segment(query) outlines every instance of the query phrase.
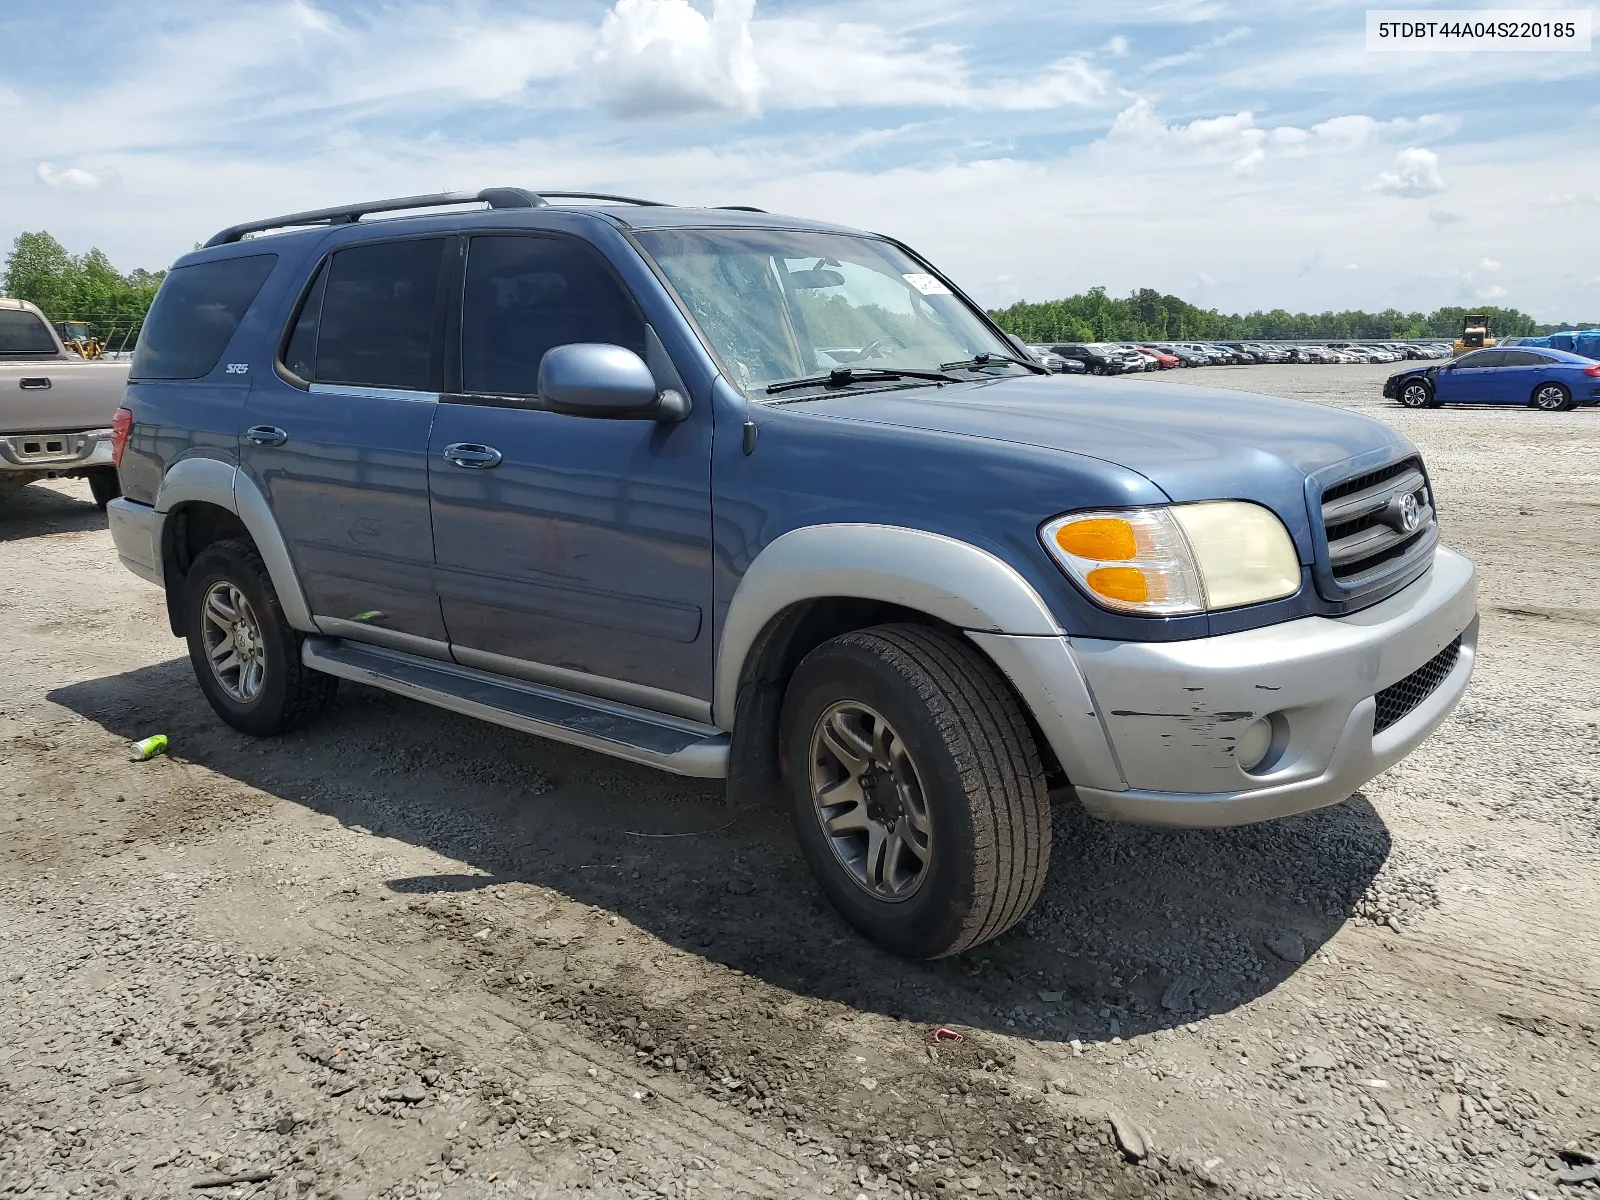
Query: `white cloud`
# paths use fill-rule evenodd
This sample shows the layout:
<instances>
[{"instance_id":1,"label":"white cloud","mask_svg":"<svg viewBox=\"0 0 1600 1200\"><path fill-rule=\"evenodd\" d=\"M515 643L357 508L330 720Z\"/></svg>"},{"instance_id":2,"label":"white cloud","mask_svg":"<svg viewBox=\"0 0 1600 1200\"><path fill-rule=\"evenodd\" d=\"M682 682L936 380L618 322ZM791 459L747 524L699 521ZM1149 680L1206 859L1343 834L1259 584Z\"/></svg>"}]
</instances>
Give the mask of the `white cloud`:
<instances>
[{"instance_id":1,"label":"white cloud","mask_svg":"<svg viewBox=\"0 0 1600 1200\"><path fill-rule=\"evenodd\" d=\"M1345 271L1355 271L1359 269L1358 263L1350 262L1345 265Z\"/></svg>"},{"instance_id":2,"label":"white cloud","mask_svg":"<svg viewBox=\"0 0 1600 1200\"><path fill-rule=\"evenodd\" d=\"M1122 35L1116 35L1111 38L1106 46L1107 52L1116 57L1123 57L1128 53L1129 45L1128 39Z\"/></svg>"},{"instance_id":3,"label":"white cloud","mask_svg":"<svg viewBox=\"0 0 1600 1200\"><path fill-rule=\"evenodd\" d=\"M1249 28L1241 26L1210 39L1187 51L1153 60L1144 67L1144 72L1148 74L1205 59L1211 52L1247 37L1251 32Z\"/></svg>"},{"instance_id":4,"label":"white cloud","mask_svg":"<svg viewBox=\"0 0 1600 1200\"><path fill-rule=\"evenodd\" d=\"M1424 148L1413 147L1400 151L1395 157L1393 171L1381 172L1369 189L1386 194L1404 198L1423 198L1443 192L1448 187L1439 170L1439 159L1437 153Z\"/></svg>"},{"instance_id":5,"label":"white cloud","mask_svg":"<svg viewBox=\"0 0 1600 1200\"><path fill-rule=\"evenodd\" d=\"M1475 270L1481 272L1497 272L1501 270L1502 264L1485 256L1480 261Z\"/></svg>"},{"instance_id":6,"label":"white cloud","mask_svg":"<svg viewBox=\"0 0 1600 1200\"><path fill-rule=\"evenodd\" d=\"M766 83L764 106L772 110L878 106L900 108L964 109L982 111L1037 111L1094 104L1111 92L1111 76L1077 55L1057 59L1035 74L974 79L963 47L943 41L917 45L904 35L879 25L828 21L806 16L755 21L753 29L756 59Z\"/></svg>"},{"instance_id":7,"label":"white cloud","mask_svg":"<svg viewBox=\"0 0 1600 1200\"><path fill-rule=\"evenodd\" d=\"M1494 285L1476 289L1473 294L1474 299L1480 301L1502 300L1509 296L1509 292L1504 286Z\"/></svg>"},{"instance_id":8,"label":"white cloud","mask_svg":"<svg viewBox=\"0 0 1600 1200\"><path fill-rule=\"evenodd\" d=\"M71 167L58 171L52 162L40 162L36 170L36 177L47 186L64 190L84 192L94 190L102 185L102 176L81 168Z\"/></svg>"},{"instance_id":9,"label":"white cloud","mask_svg":"<svg viewBox=\"0 0 1600 1200\"><path fill-rule=\"evenodd\" d=\"M716 0L709 18L685 0L618 0L602 20L594 62L601 103L615 115L630 117L668 116L701 113L721 113L749 117L759 113L763 79L756 60L751 29L756 0Z\"/></svg>"},{"instance_id":10,"label":"white cloud","mask_svg":"<svg viewBox=\"0 0 1600 1200\"><path fill-rule=\"evenodd\" d=\"M1438 230L1450 225L1460 223L1463 219L1459 214L1445 210L1434 208L1429 210L1428 219Z\"/></svg>"}]
</instances>

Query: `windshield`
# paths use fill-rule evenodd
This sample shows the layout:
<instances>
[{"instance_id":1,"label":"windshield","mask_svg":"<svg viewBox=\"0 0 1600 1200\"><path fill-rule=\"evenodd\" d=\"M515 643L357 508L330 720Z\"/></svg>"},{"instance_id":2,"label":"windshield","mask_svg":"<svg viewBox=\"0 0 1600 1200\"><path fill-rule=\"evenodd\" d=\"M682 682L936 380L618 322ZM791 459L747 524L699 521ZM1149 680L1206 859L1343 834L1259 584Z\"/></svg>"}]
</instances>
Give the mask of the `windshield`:
<instances>
[{"instance_id":1,"label":"windshield","mask_svg":"<svg viewBox=\"0 0 1600 1200\"><path fill-rule=\"evenodd\" d=\"M964 363L982 354L1015 356L1019 353L920 263L890 243L867 237L820 232L753 229L674 229L641 231L636 236L666 276L734 381L749 391L850 367L858 371L937 370L948 363Z\"/></svg>"}]
</instances>

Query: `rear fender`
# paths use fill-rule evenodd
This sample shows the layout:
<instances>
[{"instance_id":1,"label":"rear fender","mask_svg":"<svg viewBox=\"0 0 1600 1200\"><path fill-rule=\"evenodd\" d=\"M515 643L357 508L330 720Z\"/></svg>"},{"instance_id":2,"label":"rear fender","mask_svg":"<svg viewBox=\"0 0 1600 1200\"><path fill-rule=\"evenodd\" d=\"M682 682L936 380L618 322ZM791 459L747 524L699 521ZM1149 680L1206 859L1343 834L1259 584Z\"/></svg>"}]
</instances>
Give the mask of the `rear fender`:
<instances>
[{"instance_id":1,"label":"rear fender","mask_svg":"<svg viewBox=\"0 0 1600 1200\"><path fill-rule=\"evenodd\" d=\"M253 480L231 463L199 456L177 460L164 476L156 500L156 511L166 514L186 503L213 504L237 515L249 533L267 569L286 619L294 629L309 633L319 632L296 574L285 541L266 500Z\"/></svg>"}]
</instances>

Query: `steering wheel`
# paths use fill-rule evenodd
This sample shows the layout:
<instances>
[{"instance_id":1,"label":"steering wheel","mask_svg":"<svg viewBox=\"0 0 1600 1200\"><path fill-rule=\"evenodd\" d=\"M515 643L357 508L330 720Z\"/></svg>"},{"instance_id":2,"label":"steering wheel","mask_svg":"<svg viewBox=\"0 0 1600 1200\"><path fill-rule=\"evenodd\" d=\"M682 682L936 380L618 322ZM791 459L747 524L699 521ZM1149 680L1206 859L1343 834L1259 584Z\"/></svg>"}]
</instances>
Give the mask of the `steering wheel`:
<instances>
[{"instance_id":1,"label":"steering wheel","mask_svg":"<svg viewBox=\"0 0 1600 1200\"><path fill-rule=\"evenodd\" d=\"M883 352L890 347L890 342L901 349L909 349L908 343L898 335L889 333L876 338L863 348L851 361L858 362L882 356Z\"/></svg>"}]
</instances>

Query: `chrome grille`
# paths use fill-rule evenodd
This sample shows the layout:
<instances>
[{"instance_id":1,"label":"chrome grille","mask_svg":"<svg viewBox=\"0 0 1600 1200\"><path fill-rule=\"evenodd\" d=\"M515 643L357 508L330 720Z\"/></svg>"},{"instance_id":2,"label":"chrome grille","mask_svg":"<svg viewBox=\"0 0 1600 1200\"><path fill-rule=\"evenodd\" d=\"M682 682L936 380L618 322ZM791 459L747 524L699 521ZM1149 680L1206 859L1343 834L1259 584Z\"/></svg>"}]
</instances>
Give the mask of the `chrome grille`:
<instances>
[{"instance_id":1,"label":"chrome grille","mask_svg":"<svg viewBox=\"0 0 1600 1200\"><path fill-rule=\"evenodd\" d=\"M1460 656L1461 640L1459 635L1441 652L1420 668L1396 683L1375 694L1376 709L1373 733L1381 732L1410 713L1440 686L1454 668Z\"/></svg>"},{"instance_id":2,"label":"chrome grille","mask_svg":"<svg viewBox=\"0 0 1600 1200\"><path fill-rule=\"evenodd\" d=\"M1436 520L1431 490L1419 460L1410 458L1329 486L1322 494L1321 515L1326 545L1328 569L1333 584L1342 594L1367 590L1403 567L1436 540Z\"/></svg>"}]
</instances>

